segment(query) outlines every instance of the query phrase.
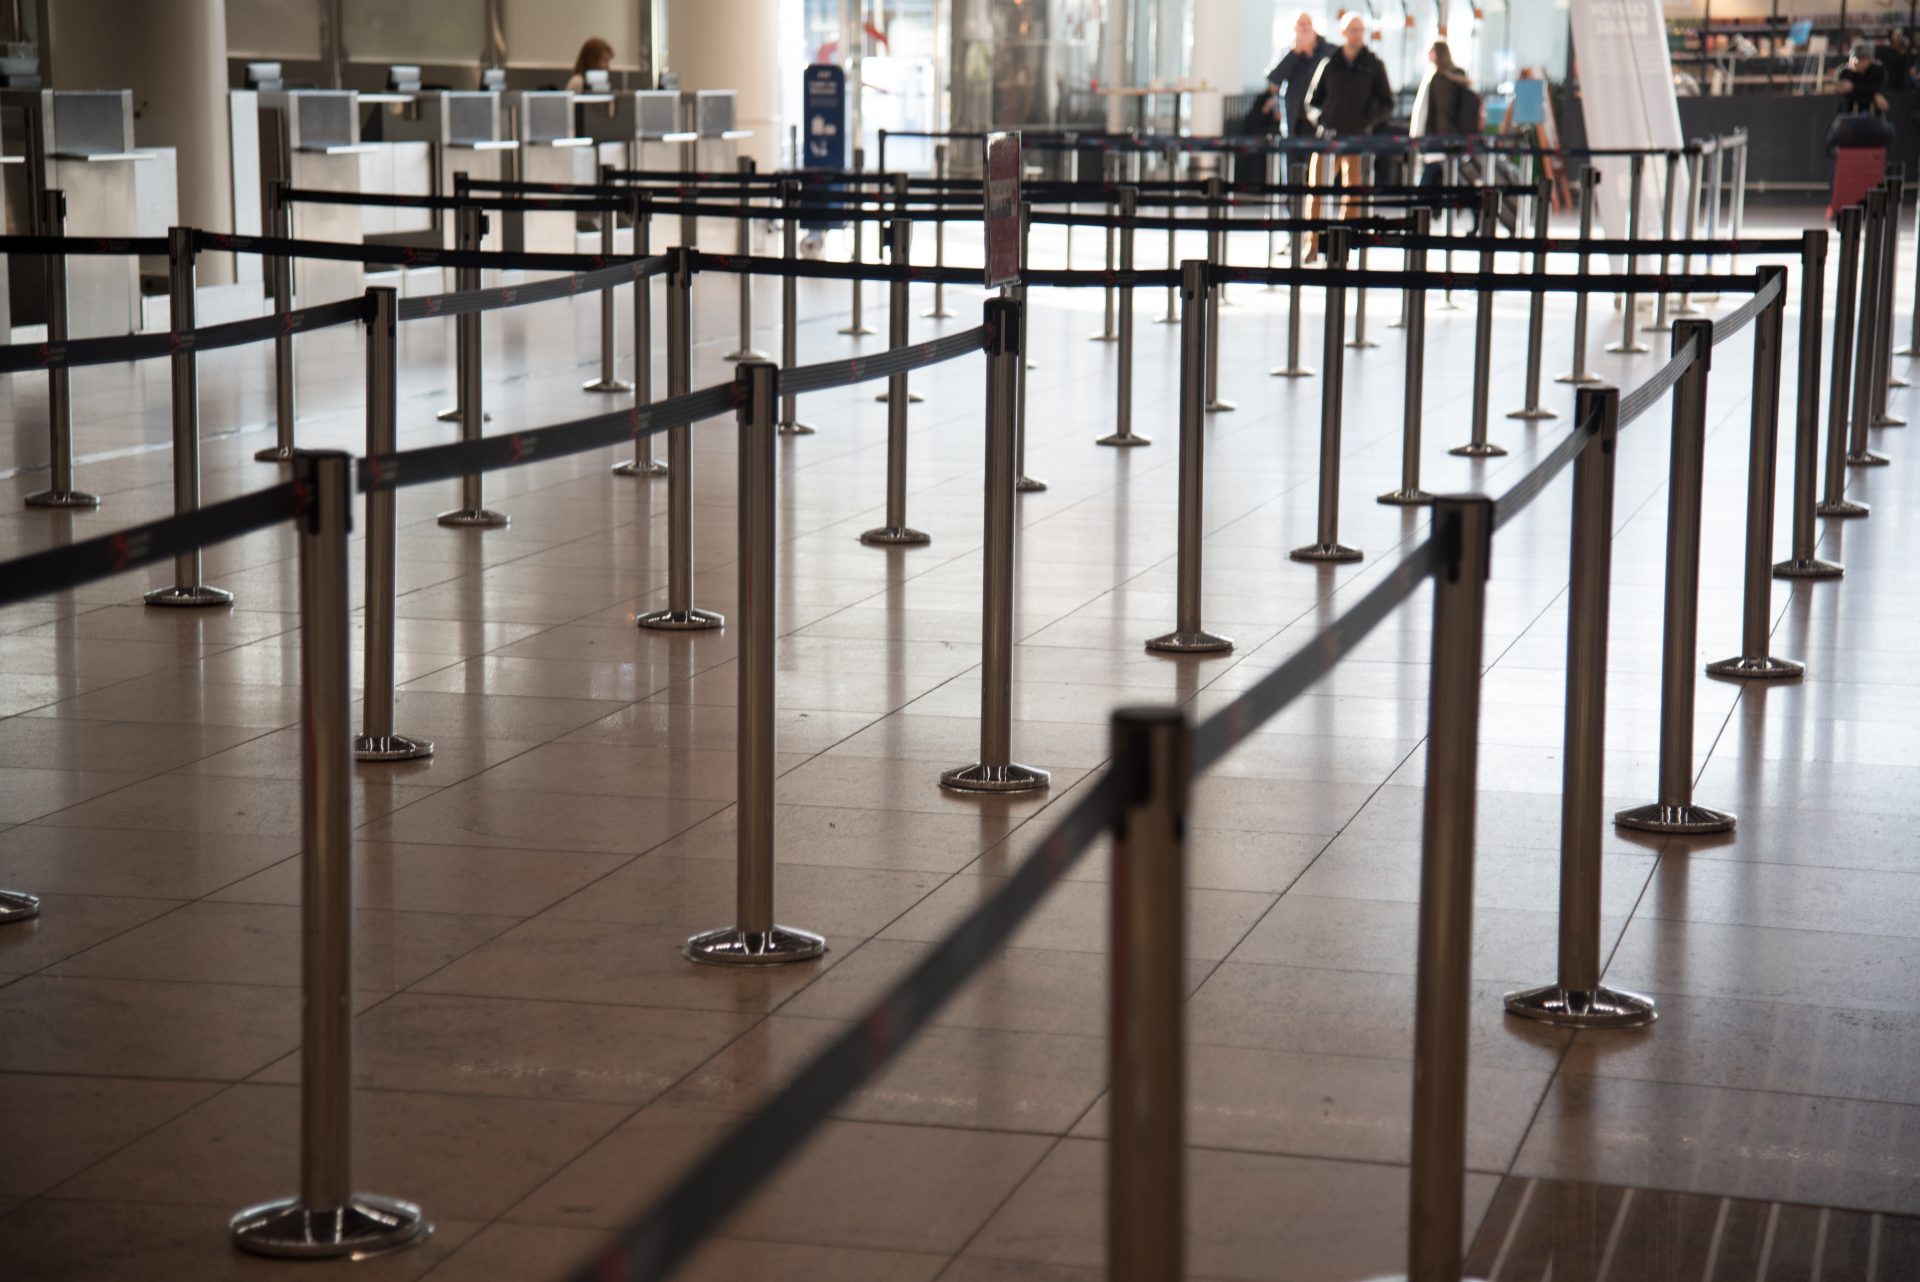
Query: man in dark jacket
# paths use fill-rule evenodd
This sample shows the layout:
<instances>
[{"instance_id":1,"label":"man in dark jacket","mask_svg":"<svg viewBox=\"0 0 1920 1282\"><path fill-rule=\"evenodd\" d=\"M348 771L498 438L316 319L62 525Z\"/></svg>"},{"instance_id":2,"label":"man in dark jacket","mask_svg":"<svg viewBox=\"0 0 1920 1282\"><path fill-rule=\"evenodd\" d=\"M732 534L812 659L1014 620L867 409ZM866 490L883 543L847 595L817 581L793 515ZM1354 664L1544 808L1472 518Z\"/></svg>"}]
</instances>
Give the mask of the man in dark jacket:
<instances>
[{"instance_id":1,"label":"man in dark jacket","mask_svg":"<svg viewBox=\"0 0 1920 1282\"><path fill-rule=\"evenodd\" d=\"M1316 72L1333 51L1334 45L1317 33L1312 15L1303 10L1296 17L1293 45L1268 75L1267 80L1278 92L1278 118L1283 122L1287 136L1294 138L1313 137L1314 129L1306 114L1307 96Z\"/></svg>"},{"instance_id":2,"label":"man in dark jacket","mask_svg":"<svg viewBox=\"0 0 1920 1282\"><path fill-rule=\"evenodd\" d=\"M1366 135L1390 117L1395 102L1383 63L1366 46L1367 22L1360 14L1349 14L1341 28L1343 43L1339 50L1322 62L1308 92L1307 113L1323 138L1333 139ZM1344 186L1358 186L1362 181L1361 156L1350 151L1332 155ZM1324 157L1315 155L1315 184L1331 180L1330 167L1319 163ZM1343 204L1342 217L1351 216L1354 207Z\"/></svg>"}]
</instances>

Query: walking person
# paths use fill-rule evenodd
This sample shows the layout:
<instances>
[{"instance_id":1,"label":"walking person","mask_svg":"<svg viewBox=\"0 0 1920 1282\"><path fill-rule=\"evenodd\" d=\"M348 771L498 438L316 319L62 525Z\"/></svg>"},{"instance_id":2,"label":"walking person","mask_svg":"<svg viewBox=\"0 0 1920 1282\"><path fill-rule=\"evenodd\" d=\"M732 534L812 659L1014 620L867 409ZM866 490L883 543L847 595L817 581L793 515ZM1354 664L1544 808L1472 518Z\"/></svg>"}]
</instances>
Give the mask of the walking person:
<instances>
[{"instance_id":1,"label":"walking person","mask_svg":"<svg viewBox=\"0 0 1920 1282\"><path fill-rule=\"evenodd\" d=\"M1306 113L1307 95L1320 65L1333 53L1334 45L1318 33L1313 16L1303 9L1296 14L1292 45L1266 77L1272 89L1273 113L1289 140L1306 140L1315 137L1315 130ZM1291 175L1299 171L1300 152L1290 150L1282 152L1285 163L1283 180L1291 182ZM1304 205L1305 218L1319 217L1319 201L1310 195ZM1318 182L1317 155L1307 169L1310 183Z\"/></svg>"},{"instance_id":2,"label":"walking person","mask_svg":"<svg viewBox=\"0 0 1920 1282\"><path fill-rule=\"evenodd\" d=\"M1307 94L1306 113L1323 140L1357 139L1368 134L1390 117L1395 102L1384 64L1366 45L1367 21L1357 13L1348 15L1341 28L1342 45L1320 64ZM1340 186L1358 186L1362 171L1360 154L1349 150L1328 154L1332 164L1319 167L1328 177L1337 172ZM1353 217L1354 207L1350 201L1342 201L1341 218Z\"/></svg>"}]
</instances>

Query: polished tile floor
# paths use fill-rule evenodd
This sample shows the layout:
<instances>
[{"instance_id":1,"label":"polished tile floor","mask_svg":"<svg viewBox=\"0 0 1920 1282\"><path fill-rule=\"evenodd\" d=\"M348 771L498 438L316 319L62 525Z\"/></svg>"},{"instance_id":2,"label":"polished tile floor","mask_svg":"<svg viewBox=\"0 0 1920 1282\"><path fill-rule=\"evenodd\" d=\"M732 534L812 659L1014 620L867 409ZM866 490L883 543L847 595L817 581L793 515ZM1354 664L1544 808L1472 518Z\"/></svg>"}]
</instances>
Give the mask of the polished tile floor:
<instances>
[{"instance_id":1,"label":"polished tile floor","mask_svg":"<svg viewBox=\"0 0 1920 1282\"><path fill-rule=\"evenodd\" d=\"M439 1228L426 1246L353 1267L356 1277L535 1282L562 1276L994 888L1105 758L1110 708L1173 699L1205 715L1301 646L1425 533L1426 516L1371 501L1398 481L1402 346L1390 295L1373 296L1374 350L1349 353L1341 531L1368 559L1334 571L1285 560L1313 531L1320 379L1279 380L1286 295L1237 286L1225 311L1221 390L1240 407L1208 422L1207 617L1239 647L1211 659L1148 656L1141 640L1173 625L1175 333L1157 293L1140 297L1134 422L1152 448L1110 451L1116 365L1094 295L1035 291L1028 470L1051 488L1021 497L1015 754L1055 772L1047 796L991 800L943 795L937 772L974 757L978 692L983 369L972 357L915 378L909 512L932 545L883 553L854 541L881 513L886 412L866 386L802 404L820 434L780 444L779 917L831 937L822 963L747 975L689 966L677 944L732 911L734 635L637 632L665 591L665 486L610 477L605 454L545 462L487 479L508 530L443 531L451 484L401 495L398 729L438 740L432 761L357 768L358 1184L425 1204ZM1774 586L1775 650L1808 661L1807 680L1763 688L1701 680L1695 719L1699 800L1739 811L1736 836L1688 843L1605 833L1608 978L1657 995L1663 1017L1648 1031L1570 1036L1507 1021L1499 995L1553 977L1569 496L1564 479L1499 536L1490 591L1480 773L1468 1203L1474 1267L1493 1279L1915 1278L1920 1258L1920 696L1910 652L1920 491L1901 432L1882 433L1895 466L1851 478L1873 517L1821 530L1844 582ZM224 1217L296 1186L299 637L292 536L282 527L208 551L208 579L237 593L231 612L154 612L137 602L160 568L0 611L0 883L43 895L41 919L0 929L0 1233L10 1278L247 1279L333 1272L231 1253ZM1191 838L1189 1272L1196 1279L1354 1279L1401 1267L1429 600L1424 592L1198 785ZM1101 1267L1108 866L1097 849L884 1077L857 1095L681 1273L968 1282L1097 1278ZM44 480L44 378L0 382L0 557L151 518L170 509L167 369L157 363L75 374L81 484L107 496L100 513L67 517L19 506ZM1668 425L1664 404L1625 432L1620 451L1606 795L1622 805L1653 797ZM1447 456L1468 435L1472 303L1430 311L1424 466L1429 489L1501 491L1566 430L1569 390L1549 383L1557 423L1519 425L1525 304L1499 304L1492 437L1513 453L1483 464ZM486 394L497 432L589 414L598 309L581 299L488 317ZM1744 335L1714 353L1699 658L1737 650L1750 371ZM207 495L263 487L272 366L264 348L201 360ZM338 330L300 340L301 444L362 447L360 338ZM698 604L734 605L734 430L720 421L696 430ZM403 328L402 444L450 440L451 324ZM848 287L806 282L802 360L880 349L842 337ZM700 285L695 385L725 377L734 282ZM1661 359L1602 356L1618 317L1595 304L1595 367L1632 386ZM1550 306L1548 373L1566 369L1570 303ZM974 323L980 291L952 288L953 328ZM1307 360L1320 364L1318 300L1309 298Z\"/></svg>"}]
</instances>

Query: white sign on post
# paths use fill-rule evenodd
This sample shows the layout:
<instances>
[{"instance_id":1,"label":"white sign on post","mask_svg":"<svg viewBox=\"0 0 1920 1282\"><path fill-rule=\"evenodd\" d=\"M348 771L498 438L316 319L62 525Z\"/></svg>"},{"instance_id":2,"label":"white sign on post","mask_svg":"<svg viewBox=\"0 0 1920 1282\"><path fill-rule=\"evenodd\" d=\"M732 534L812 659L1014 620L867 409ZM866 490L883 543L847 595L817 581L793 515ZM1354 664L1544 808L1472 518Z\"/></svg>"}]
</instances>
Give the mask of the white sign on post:
<instances>
[{"instance_id":1,"label":"white sign on post","mask_svg":"<svg viewBox=\"0 0 1920 1282\"><path fill-rule=\"evenodd\" d=\"M1599 149L1618 148L1678 149L1683 143L1661 0L1575 0L1571 7L1574 48L1588 146ZM1606 236L1624 237L1628 231L1629 159L1597 157L1592 161L1604 178L1597 191L1598 215ZM1641 217L1643 236L1658 236L1666 167L1663 158L1649 158L1645 163ZM1675 235L1684 231L1683 203L1675 199Z\"/></svg>"}]
</instances>

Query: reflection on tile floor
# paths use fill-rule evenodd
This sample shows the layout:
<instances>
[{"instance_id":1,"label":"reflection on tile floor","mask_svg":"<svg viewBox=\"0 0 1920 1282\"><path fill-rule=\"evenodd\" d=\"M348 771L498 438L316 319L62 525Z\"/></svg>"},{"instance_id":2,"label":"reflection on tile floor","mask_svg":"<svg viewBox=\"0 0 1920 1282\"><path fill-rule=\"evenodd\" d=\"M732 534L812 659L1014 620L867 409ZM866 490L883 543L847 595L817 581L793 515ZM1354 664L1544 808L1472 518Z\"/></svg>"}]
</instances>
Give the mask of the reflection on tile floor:
<instances>
[{"instance_id":1,"label":"reflection on tile floor","mask_svg":"<svg viewBox=\"0 0 1920 1282\"><path fill-rule=\"evenodd\" d=\"M687 965L678 943L733 912L736 635L669 636L632 627L665 592L665 487L611 477L599 454L490 475L487 494L514 522L490 534L439 529L452 485L401 492L398 730L439 740L432 761L355 767L359 1185L425 1202L440 1228L428 1246L354 1267L356 1278L520 1282L559 1278L903 973L1038 844L1054 812L1106 763L1111 708L1172 699L1205 716L1303 646L1426 530L1426 516L1367 501L1399 478L1398 339L1349 357L1341 532L1368 560L1335 571L1284 560L1314 529L1320 380L1269 380L1286 296L1235 287L1221 360L1222 388L1242 406L1207 423L1206 616L1238 649L1203 659L1147 655L1140 643L1173 622L1175 332L1139 326L1134 419L1154 447L1109 452L1115 350L1084 340L1099 297L1036 293L1028 468L1052 488L1022 497L1013 704L1016 755L1054 772L1048 795L972 800L940 793L937 773L978 753L981 369L971 358L914 377L908 512L934 543L885 553L854 542L881 514L886 418L866 389L817 396L819 435L780 444L778 895L781 918L831 937L820 962L750 975ZM1604 941L1614 982L1655 995L1663 1017L1649 1030L1576 1036L1505 1018L1501 993L1551 979L1555 956L1568 486L1559 482L1499 537L1489 594L1476 886L1467 1203L1475 1270L1499 1282L1920 1278L1920 690L1907 657L1920 611L1911 569L1920 485L1905 461L1851 480L1873 518L1820 533L1843 582L1775 585L1776 649L1810 662L1806 681L1761 689L1703 680L1694 716L1699 798L1741 813L1735 835L1687 843L1605 832ZM0 883L43 894L45 916L0 930L0 1238L22 1279L266 1279L310 1270L232 1254L224 1216L295 1184L299 859L298 621L292 539L275 529L208 550L208 575L239 594L225 613L152 612L133 603L161 568L0 611ZM1189 845L1189 1277L1344 1282L1402 1266L1430 599L1424 591L1197 786ZM1088 1282L1102 1276L1110 870L1102 841L1001 953L679 1272L689 1282L779 1272L858 1282ZM43 478L45 379L0 380L0 558L120 527L171 506L165 372L112 366L74 372L81 482L107 496L99 513L44 513L18 504ZM1647 800L1655 778L1667 423L1658 407L1621 438L1605 789L1611 806ZM487 394L497 432L605 409L576 389L597 348L597 307L582 299L488 318ZM1710 398L1700 657L1729 652L1739 632L1750 353L1740 339L1717 349ZM1500 492L1566 430L1495 421L1506 460L1452 459L1469 413L1470 310L1430 313L1425 484ZM252 460L272 404L269 353L245 348L201 357L207 497L259 489L279 473ZM695 430L698 601L735 609L735 434L719 422ZM301 443L357 450L363 429L359 337L339 329L300 337ZM401 443L444 442L452 327L434 320L402 328ZM844 285L801 282L802 361L879 349L837 337ZM696 385L726 376L733 279L697 289ZM1525 299L1499 303L1495 394L1519 386ZM1571 304L1549 300L1549 363L1566 350ZM1656 366L1592 353L1598 368L1630 385Z\"/></svg>"}]
</instances>

